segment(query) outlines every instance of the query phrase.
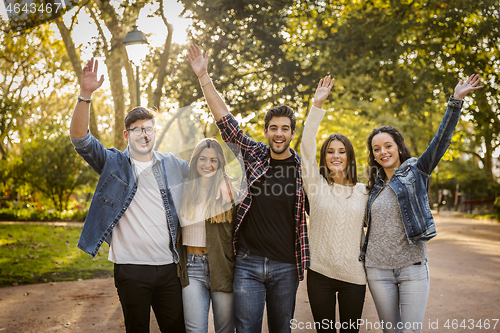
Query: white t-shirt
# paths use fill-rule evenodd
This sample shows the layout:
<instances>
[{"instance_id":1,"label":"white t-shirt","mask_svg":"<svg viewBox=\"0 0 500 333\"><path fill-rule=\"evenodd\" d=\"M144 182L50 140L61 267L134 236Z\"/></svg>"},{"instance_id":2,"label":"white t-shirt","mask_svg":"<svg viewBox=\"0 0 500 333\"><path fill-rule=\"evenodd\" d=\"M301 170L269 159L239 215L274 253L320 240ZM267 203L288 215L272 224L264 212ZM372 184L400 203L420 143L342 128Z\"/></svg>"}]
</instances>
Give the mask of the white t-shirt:
<instances>
[{"instance_id":1,"label":"white t-shirt","mask_svg":"<svg viewBox=\"0 0 500 333\"><path fill-rule=\"evenodd\" d=\"M152 170L153 161L147 162L140 162L132 159L138 175L138 189L132 201L127 210L117 224L112 233L109 255L108 259L114 263L123 264L163 265L173 263L173 257L170 248L171 239L164 206L160 191Z\"/></svg>"}]
</instances>

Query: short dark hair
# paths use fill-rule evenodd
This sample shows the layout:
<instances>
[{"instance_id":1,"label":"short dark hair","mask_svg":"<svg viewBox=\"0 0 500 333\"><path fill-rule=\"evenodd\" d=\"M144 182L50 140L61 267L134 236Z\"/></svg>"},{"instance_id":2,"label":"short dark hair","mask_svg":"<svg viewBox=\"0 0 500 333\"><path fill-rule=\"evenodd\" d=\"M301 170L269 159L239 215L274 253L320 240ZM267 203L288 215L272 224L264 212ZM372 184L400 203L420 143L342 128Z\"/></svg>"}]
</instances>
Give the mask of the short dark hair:
<instances>
[{"instance_id":1,"label":"short dark hair","mask_svg":"<svg viewBox=\"0 0 500 333\"><path fill-rule=\"evenodd\" d=\"M154 118L155 114L154 111L148 108L142 107L135 107L127 113L127 114L124 121L125 125L125 129L129 129L131 124L139 120L147 119L151 119L154 125Z\"/></svg>"},{"instance_id":2,"label":"short dark hair","mask_svg":"<svg viewBox=\"0 0 500 333\"><path fill-rule=\"evenodd\" d=\"M391 126L382 126L374 129L367 139L367 147L369 152L368 161L368 189L372 190L375 184L377 175L378 174L385 177L385 172L383 168L375 159L373 152L372 145L372 141L374 137L378 134L382 133L386 133L390 135L394 141L398 148L400 162L401 164L408 159L412 157L409 149L405 143L404 138L400 131L395 128Z\"/></svg>"},{"instance_id":3,"label":"short dark hair","mask_svg":"<svg viewBox=\"0 0 500 333\"><path fill-rule=\"evenodd\" d=\"M295 129L296 120L295 113L293 109L285 105L280 105L282 106L276 106L268 110L265 116L265 127L266 131L268 129L270 120L274 117L287 117L290 119L291 123L291 130L294 131Z\"/></svg>"}]
</instances>

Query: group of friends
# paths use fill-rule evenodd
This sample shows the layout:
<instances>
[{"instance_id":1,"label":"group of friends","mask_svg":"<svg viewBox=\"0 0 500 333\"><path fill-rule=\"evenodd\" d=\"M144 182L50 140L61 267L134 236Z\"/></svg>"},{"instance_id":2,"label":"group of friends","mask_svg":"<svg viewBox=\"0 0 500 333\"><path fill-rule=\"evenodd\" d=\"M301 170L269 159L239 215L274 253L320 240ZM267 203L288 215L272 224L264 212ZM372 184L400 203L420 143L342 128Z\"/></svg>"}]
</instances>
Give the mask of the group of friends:
<instances>
[{"instance_id":1,"label":"group of friends","mask_svg":"<svg viewBox=\"0 0 500 333\"><path fill-rule=\"evenodd\" d=\"M126 332L149 332L151 307L162 332L208 332L209 309L212 305L215 332L261 332L265 306L269 333L290 332L294 313L298 284L307 275L307 290L316 330L320 332L358 332L357 322L361 317L368 283L384 332L421 332L429 290L429 266L426 242L437 235L427 196L431 174L448 148L460 115L464 97L471 91L481 88L479 75L473 75L457 84L438 130L425 152L418 158L412 157L401 133L392 126L375 128L366 141L369 153L368 184L358 183L355 154L352 143L343 134L331 134L321 145L318 164L316 134L326 111L322 108L335 82L329 75L320 80L305 124L299 156L289 145L295 134L296 112L286 105L272 107L266 112L264 133L269 143L257 142L245 135L212 82L208 71L209 55L193 44L186 54L222 137L244 169L241 190L235 189L226 170L227 163L222 145L214 138L203 139L194 148L189 163L169 153L159 153L153 149L156 137L154 113L149 108L135 107L125 117L124 139L128 142L127 150L107 149L88 131L91 94L103 84L104 76L98 77L98 63L92 58L83 68L80 93L70 127L70 136L75 149L100 176L78 244L82 250L95 257L103 242L110 243L109 260L114 263L114 279L123 312ZM335 317L337 301L340 319Z\"/></svg>"}]
</instances>

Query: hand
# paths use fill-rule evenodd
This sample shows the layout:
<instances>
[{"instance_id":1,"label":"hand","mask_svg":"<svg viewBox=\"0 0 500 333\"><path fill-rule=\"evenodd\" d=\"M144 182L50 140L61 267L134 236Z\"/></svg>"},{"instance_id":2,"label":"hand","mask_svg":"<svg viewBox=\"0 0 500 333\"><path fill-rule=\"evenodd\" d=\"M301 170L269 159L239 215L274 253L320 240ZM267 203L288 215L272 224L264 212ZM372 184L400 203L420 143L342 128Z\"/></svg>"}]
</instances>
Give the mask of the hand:
<instances>
[{"instance_id":1,"label":"hand","mask_svg":"<svg viewBox=\"0 0 500 333\"><path fill-rule=\"evenodd\" d=\"M186 56L188 59L194 72L198 77L199 78L204 74L207 72L208 64L208 50L205 54L205 56L203 56L201 49L196 45L191 45Z\"/></svg>"},{"instance_id":2,"label":"hand","mask_svg":"<svg viewBox=\"0 0 500 333\"><path fill-rule=\"evenodd\" d=\"M219 185L218 191L217 192L216 199L217 201L222 194L222 201L221 205L223 206L227 203L231 202L231 201L233 197L231 189L231 187L228 180L224 178L224 179Z\"/></svg>"},{"instance_id":3,"label":"hand","mask_svg":"<svg viewBox=\"0 0 500 333\"><path fill-rule=\"evenodd\" d=\"M85 98L90 98L93 92L101 86L104 81L104 76L103 74L98 82L97 78L98 62L96 59L94 64L94 58L91 58L83 69L81 83L81 96Z\"/></svg>"},{"instance_id":4,"label":"hand","mask_svg":"<svg viewBox=\"0 0 500 333\"><path fill-rule=\"evenodd\" d=\"M314 106L315 106L321 109L324 102L327 98L333 86L335 79L331 79L331 78L330 74L323 79L321 79L316 90L314 97Z\"/></svg>"},{"instance_id":5,"label":"hand","mask_svg":"<svg viewBox=\"0 0 500 333\"><path fill-rule=\"evenodd\" d=\"M461 100L471 91L479 89L483 87L484 86L477 86L479 83L481 79L480 79L478 74L474 74L469 77L465 83L461 80L460 81L457 85L454 90L454 96L452 96L456 99Z\"/></svg>"}]
</instances>

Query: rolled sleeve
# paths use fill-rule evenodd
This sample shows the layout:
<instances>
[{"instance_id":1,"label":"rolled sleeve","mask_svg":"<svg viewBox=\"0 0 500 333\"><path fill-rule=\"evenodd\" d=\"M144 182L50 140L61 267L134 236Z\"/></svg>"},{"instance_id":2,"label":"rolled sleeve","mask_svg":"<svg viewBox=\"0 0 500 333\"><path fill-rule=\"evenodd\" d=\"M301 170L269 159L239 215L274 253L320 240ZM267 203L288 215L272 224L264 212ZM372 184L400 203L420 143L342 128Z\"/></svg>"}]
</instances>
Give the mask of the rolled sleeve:
<instances>
[{"instance_id":1,"label":"rolled sleeve","mask_svg":"<svg viewBox=\"0 0 500 333\"><path fill-rule=\"evenodd\" d=\"M81 138L74 138L70 137L70 139L75 149L82 149L90 145L92 140L92 137L89 130L87 130L87 132L85 136Z\"/></svg>"}]
</instances>

